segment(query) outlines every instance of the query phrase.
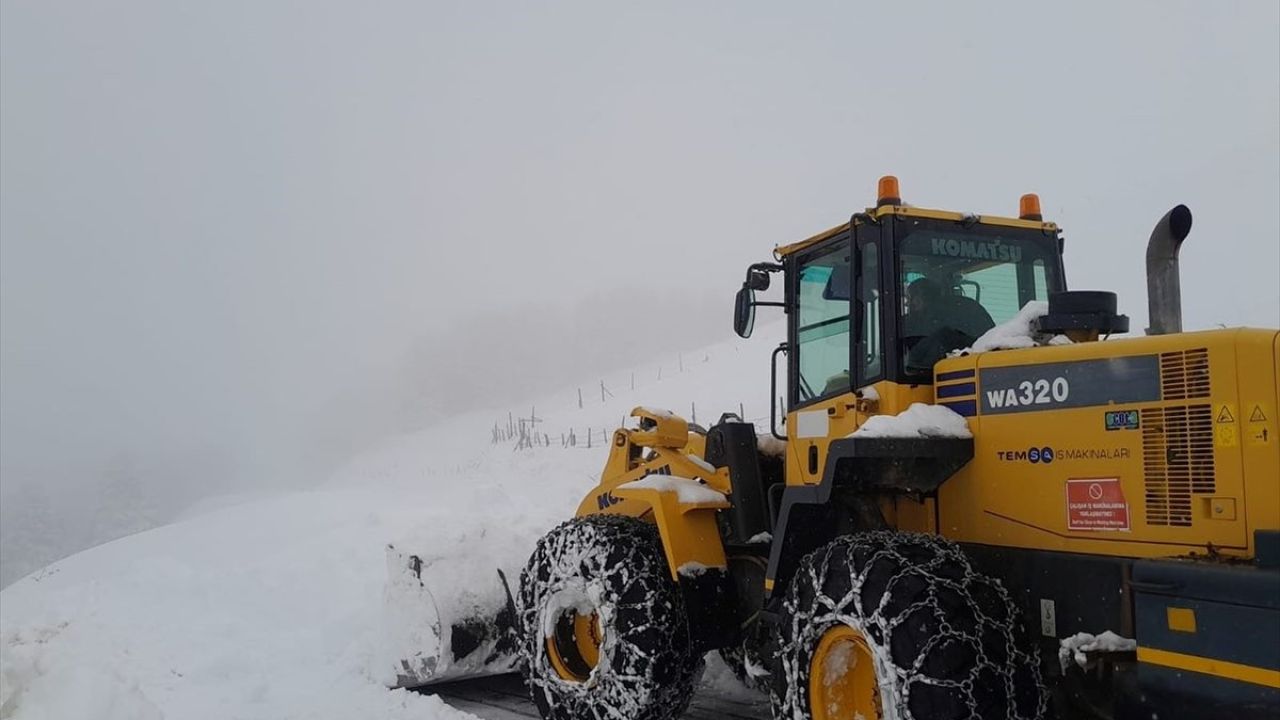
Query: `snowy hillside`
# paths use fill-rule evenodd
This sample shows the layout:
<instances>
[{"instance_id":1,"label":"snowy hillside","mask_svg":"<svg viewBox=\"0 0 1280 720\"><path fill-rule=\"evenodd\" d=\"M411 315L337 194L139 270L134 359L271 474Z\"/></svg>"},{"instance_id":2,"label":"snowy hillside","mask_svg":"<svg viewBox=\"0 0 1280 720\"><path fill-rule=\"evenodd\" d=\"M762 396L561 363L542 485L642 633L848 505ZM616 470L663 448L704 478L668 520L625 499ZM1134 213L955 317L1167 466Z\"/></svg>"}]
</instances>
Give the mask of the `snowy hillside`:
<instances>
[{"instance_id":1,"label":"snowy hillside","mask_svg":"<svg viewBox=\"0 0 1280 720\"><path fill-rule=\"evenodd\" d=\"M725 342L658 362L583 380L582 388L565 388L526 405L464 415L448 423L396 439L352 461L319 489L223 505L209 503L202 514L72 556L0 591L0 718L18 720L150 720L154 719L402 718L451 720L474 717L447 707L438 698L383 688L391 674L380 647L385 545L411 538L417 548L471 574L465 582L487 577L493 566L526 556L537 536L571 514L597 477L607 452L600 438L638 404L665 407L708 424L741 404L748 419L768 417L768 355L782 335L781 326L765 326L755 340ZM536 428L551 444L516 450L514 440L493 441L508 426L508 413L537 416ZM572 432L575 446L561 443Z\"/></svg>"}]
</instances>

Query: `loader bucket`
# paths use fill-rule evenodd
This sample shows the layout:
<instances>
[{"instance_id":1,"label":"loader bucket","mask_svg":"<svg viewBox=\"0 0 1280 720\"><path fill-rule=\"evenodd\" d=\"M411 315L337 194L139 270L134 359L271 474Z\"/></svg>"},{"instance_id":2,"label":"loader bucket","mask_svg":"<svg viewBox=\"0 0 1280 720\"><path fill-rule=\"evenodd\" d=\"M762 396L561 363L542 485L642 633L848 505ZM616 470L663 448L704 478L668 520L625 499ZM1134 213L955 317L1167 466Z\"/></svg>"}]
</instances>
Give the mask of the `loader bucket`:
<instances>
[{"instance_id":1,"label":"loader bucket","mask_svg":"<svg viewBox=\"0 0 1280 720\"><path fill-rule=\"evenodd\" d=\"M392 687L411 688L442 681L510 672L515 669L514 608L503 571L495 569L489 582L458 587L458 579L469 574L457 566L466 560L455 558L439 558L429 561L388 544L386 551L388 577L384 592L383 635L383 658L393 669L395 681L387 683Z\"/></svg>"}]
</instances>

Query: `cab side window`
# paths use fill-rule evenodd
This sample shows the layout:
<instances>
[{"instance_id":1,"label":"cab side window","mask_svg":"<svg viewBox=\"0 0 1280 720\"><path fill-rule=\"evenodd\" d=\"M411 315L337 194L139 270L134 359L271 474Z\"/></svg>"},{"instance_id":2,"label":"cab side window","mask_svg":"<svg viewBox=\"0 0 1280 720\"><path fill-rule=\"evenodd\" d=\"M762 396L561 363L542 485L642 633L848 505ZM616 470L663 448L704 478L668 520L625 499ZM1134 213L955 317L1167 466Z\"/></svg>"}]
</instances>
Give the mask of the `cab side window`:
<instances>
[{"instance_id":1,"label":"cab side window","mask_svg":"<svg viewBox=\"0 0 1280 720\"><path fill-rule=\"evenodd\" d=\"M820 251L802 261L798 271L797 363L799 380L798 399L800 403L850 391L849 361L851 356L850 299L852 286L849 243L846 239Z\"/></svg>"}]
</instances>

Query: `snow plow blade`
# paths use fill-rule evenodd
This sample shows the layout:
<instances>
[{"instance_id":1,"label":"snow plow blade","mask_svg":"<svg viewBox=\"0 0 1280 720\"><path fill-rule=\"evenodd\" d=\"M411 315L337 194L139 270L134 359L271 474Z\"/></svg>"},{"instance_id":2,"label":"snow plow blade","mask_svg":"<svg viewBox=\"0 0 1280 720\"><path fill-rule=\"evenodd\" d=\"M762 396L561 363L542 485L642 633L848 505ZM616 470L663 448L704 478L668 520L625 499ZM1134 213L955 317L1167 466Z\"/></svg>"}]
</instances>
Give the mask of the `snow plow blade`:
<instances>
[{"instance_id":1,"label":"snow plow blade","mask_svg":"<svg viewBox=\"0 0 1280 720\"><path fill-rule=\"evenodd\" d=\"M445 558L429 561L389 544L386 549L388 579L384 594L383 655L394 668L394 681L387 684L397 688L412 688L443 681L511 672L516 667L514 630L515 610L502 569L494 569L489 583L460 583L460 579L474 574L474 569L458 567L464 560Z\"/></svg>"}]
</instances>

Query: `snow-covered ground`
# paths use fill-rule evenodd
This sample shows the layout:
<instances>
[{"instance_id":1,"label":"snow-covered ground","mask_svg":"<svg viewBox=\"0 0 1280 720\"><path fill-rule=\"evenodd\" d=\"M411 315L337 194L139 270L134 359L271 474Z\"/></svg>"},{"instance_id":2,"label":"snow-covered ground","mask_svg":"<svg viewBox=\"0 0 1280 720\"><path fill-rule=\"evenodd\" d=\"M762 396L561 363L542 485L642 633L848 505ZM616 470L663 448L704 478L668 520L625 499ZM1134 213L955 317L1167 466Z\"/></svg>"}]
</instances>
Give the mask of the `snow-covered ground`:
<instances>
[{"instance_id":1,"label":"snow-covered ground","mask_svg":"<svg viewBox=\"0 0 1280 720\"><path fill-rule=\"evenodd\" d=\"M323 719L453 720L475 717L448 707L436 697L385 688L392 675L381 642L386 544L406 541L450 568L457 588L490 580L493 568L527 554L538 535L573 514L580 499L595 483L607 451L600 438L638 404L666 407L689 418L693 402L704 425L742 404L749 419L768 417L768 355L783 332L777 325L760 327L756 340L718 343L693 353L656 362L605 375L606 400L600 401L599 378L583 378L583 408L576 388L565 388L535 402L461 416L451 422L396 439L353 460L317 490L209 504L180 522L122 539L70 557L7 587L0 595L0 717L6 720ZM514 451L515 441L491 442L495 421L505 426L508 410L525 415L534 409L552 445ZM577 447L561 447L560 435L574 430ZM588 427L596 438L585 448Z\"/></svg>"}]
</instances>

